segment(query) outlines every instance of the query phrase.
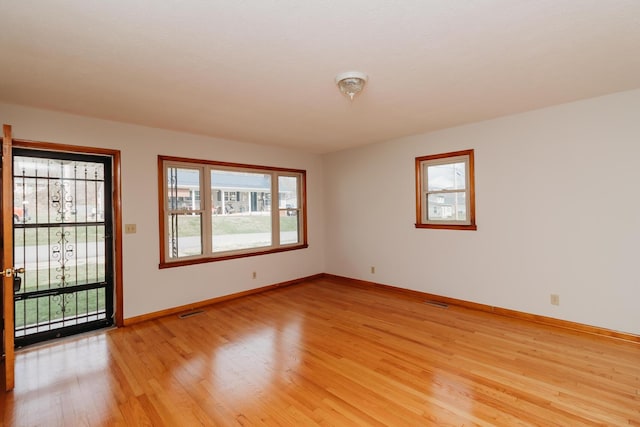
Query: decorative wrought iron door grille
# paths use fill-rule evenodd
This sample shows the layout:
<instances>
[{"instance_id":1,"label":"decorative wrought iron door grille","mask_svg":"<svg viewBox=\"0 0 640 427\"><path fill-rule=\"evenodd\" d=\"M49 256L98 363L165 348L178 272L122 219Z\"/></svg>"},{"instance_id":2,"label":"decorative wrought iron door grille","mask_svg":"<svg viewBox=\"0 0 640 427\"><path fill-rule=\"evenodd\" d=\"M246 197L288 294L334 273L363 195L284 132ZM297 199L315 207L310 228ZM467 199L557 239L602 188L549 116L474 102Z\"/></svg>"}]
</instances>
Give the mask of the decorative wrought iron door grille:
<instances>
[{"instance_id":1,"label":"decorative wrought iron door grille","mask_svg":"<svg viewBox=\"0 0 640 427\"><path fill-rule=\"evenodd\" d=\"M18 346L113 325L113 287L111 199L111 157L105 157L14 149L14 247L15 265L26 267L21 289L15 293L15 342Z\"/></svg>"}]
</instances>

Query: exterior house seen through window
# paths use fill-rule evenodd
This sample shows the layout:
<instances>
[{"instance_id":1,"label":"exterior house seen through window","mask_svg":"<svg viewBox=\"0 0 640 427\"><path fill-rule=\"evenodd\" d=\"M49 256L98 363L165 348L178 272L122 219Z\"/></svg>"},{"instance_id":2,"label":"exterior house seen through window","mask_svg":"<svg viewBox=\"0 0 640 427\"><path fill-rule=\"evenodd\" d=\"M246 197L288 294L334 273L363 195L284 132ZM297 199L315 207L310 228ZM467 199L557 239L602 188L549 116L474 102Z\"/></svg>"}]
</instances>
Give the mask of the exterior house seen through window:
<instances>
[{"instance_id":1,"label":"exterior house seen through window","mask_svg":"<svg viewBox=\"0 0 640 427\"><path fill-rule=\"evenodd\" d=\"M161 239L160 268L264 254L307 247L306 226L305 171L301 170L276 168L159 156L160 220Z\"/></svg>"},{"instance_id":2,"label":"exterior house seen through window","mask_svg":"<svg viewBox=\"0 0 640 427\"><path fill-rule=\"evenodd\" d=\"M416 228L432 228L470 230L476 230L475 213L474 164L473 150L462 151L419 157L415 158L416 176Z\"/></svg>"}]
</instances>

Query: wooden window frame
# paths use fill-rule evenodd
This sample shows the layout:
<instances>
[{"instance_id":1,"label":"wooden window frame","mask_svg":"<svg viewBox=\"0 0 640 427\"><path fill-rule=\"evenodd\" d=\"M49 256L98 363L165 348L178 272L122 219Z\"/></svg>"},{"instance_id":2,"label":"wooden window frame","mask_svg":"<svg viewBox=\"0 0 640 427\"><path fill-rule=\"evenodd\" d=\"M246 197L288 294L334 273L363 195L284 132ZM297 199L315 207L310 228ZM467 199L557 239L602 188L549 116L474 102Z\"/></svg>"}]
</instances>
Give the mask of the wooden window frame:
<instances>
[{"instance_id":1,"label":"wooden window frame","mask_svg":"<svg viewBox=\"0 0 640 427\"><path fill-rule=\"evenodd\" d=\"M477 230L475 208L474 149L423 156L415 158L416 190L416 228L435 229L468 230ZM466 166L466 181L465 186L466 202L468 218L464 221L426 221L425 209L428 209L427 196L427 192L423 185L425 182L425 175L424 171L425 167L432 165L455 163L459 162L462 157ZM450 158L451 162L446 161Z\"/></svg>"},{"instance_id":2,"label":"wooden window frame","mask_svg":"<svg viewBox=\"0 0 640 427\"><path fill-rule=\"evenodd\" d=\"M159 242L160 258L159 268L167 268L269 254L307 248L306 170L302 170L225 162L158 155L158 162ZM210 180L207 176L213 169L222 169L234 172L265 173L270 174L272 183L270 212L272 220L272 244L268 246L221 252L213 252L209 244L205 244L205 239L211 239L212 228L210 210L211 212L211 191ZM176 166L199 170L201 174L200 179L200 207L199 211L202 215L201 239L202 245L202 254L185 257L170 258L169 253L167 214L172 211L168 206L167 199L167 168ZM298 203L296 208L279 208L279 194L273 194L273 190L278 188L277 183L278 177L298 177ZM295 211L299 218L299 238L297 243L289 244L279 244L279 217L283 211L286 213Z\"/></svg>"}]
</instances>

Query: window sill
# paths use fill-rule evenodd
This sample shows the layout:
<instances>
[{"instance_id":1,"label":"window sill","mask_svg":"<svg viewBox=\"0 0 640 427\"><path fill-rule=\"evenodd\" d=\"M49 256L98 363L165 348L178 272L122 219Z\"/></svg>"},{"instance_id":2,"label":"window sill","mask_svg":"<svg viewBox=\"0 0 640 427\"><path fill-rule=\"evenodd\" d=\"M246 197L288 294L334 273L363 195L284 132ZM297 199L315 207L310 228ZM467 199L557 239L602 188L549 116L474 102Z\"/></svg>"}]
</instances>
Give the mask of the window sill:
<instances>
[{"instance_id":1,"label":"window sill","mask_svg":"<svg viewBox=\"0 0 640 427\"><path fill-rule=\"evenodd\" d=\"M429 229L438 229L461 230L465 230L476 231L478 227L474 224L462 225L464 224L430 224L416 223L415 226L416 228Z\"/></svg>"},{"instance_id":2,"label":"window sill","mask_svg":"<svg viewBox=\"0 0 640 427\"><path fill-rule=\"evenodd\" d=\"M214 262L249 257L276 253L302 249L308 248L308 244L301 244L303 245L298 245L266 250L247 253L242 253L219 256L213 256L172 261L168 262L161 262L158 267L161 269L176 267Z\"/></svg>"}]
</instances>

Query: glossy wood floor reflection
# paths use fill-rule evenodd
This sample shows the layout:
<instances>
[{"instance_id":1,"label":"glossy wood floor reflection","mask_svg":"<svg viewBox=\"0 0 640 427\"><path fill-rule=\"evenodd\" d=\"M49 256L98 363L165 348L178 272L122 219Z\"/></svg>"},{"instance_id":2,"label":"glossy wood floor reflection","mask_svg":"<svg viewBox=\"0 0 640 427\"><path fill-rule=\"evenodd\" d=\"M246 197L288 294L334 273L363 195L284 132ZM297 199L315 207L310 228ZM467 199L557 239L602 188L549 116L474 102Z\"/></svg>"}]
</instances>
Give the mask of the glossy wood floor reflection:
<instances>
[{"instance_id":1,"label":"glossy wood floor reflection","mask_svg":"<svg viewBox=\"0 0 640 427\"><path fill-rule=\"evenodd\" d=\"M2 397L4 425L35 426L190 426L194 425L295 426L317 425L330 426L520 425L563 426L596 425L640 425L640 345L632 343L577 333L460 308L441 309L382 289L362 289L323 279L207 307L204 314L182 319L172 316L115 330L89 335L17 353L16 391Z\"/></svg>"}]
</instances>

